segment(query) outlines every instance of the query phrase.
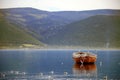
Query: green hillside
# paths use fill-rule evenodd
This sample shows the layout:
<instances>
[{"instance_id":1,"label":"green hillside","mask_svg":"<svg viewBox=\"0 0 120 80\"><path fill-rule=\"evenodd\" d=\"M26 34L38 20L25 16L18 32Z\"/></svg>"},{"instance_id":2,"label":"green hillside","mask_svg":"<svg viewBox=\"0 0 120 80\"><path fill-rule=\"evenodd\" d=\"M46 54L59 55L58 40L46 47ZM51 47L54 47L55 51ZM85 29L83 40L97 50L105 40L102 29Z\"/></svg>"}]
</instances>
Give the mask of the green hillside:
<instances>
[{"instance_id":1,"label":"green hillside","mask_svg":"<svg viewBox=\"0 0 120 80\"><path fill-rule=\"evenodd\" d=\"M111 15L98 15L96 16L90 17L81 21L78 21L73 23L66 26L65 26L63 30L59 31L58 32L55 36L51 37L48 42L49 45L63 45L74 46L95 47L101 47L99 48L105 47L116 48L120 48L120 16L113 15L109 16Z\"/></svg>"},{"instance_id":2,"label":"green hillside","mask_svg":"<svg viewBox=\"0 0 120 80\"><path fill-rule=\"evenodd\" d=\"M79 46L84 47L98 47L100 48L105 47L116 48L120 48L120 10L111 10L107 9L103 10L99 10L81 11L68 11L52 12L44 11L31 8L13 8L9 9L0 9L0 46L4 48L4 47L8 46L9 47L13 46L16 47L35 47L34 45L44 46L43 45L42 43L44 43L47 45L43 47L45 48L48 47L73 47Z\"/></svg>"},{"instance_id":3,"label":"green hillside","mask_svg":"<svg viewBox=\"0 0 120 80\"><path fill-rule=\"evenodd\" d=\"M24 31L18 28L20 27L16 26L13 26L15 25L11 24L1 17L0 20L0 48L10 47L8 48L15 47L36 47L36 45L39 46L43 46L43 44L41 42L30 35L28 34Z\"/></svg>"}]
</instances>

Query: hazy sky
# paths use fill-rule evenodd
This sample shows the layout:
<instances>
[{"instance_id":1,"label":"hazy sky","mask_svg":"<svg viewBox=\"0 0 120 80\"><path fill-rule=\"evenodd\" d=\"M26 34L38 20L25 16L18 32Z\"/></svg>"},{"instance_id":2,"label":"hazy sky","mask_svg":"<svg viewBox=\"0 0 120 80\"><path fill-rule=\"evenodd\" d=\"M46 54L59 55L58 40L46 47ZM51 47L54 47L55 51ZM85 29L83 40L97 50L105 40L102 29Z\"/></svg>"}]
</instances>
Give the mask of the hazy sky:
<instances>
[{"instance_id":1,"label":"hazy sky","mask_svg":"<svg viewBox=\"0 0 120 80\"><path fill-rule=\"evenodd\" d=\"M54 11L60 11L63 10L61 11L65 10L64 11L68 10L66 11L71 10L77 10L77 11L81 10L85 10L98 9L120 9L120 0L0 0L0 8L7 8L22 7L31 7L43 10Z\"/></svg>"}]
</instances>

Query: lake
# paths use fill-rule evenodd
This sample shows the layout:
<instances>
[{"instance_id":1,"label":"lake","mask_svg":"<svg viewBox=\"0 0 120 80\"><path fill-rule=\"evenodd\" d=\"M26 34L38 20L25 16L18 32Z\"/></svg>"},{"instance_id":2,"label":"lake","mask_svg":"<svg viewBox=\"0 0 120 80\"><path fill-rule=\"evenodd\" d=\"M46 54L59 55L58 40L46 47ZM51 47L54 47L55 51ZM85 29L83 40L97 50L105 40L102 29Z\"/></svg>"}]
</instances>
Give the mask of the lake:
<instances>
[{"instance_id":1,"label":"lake","mask_svg":"<svg viewBox=\"0 0 120 80\"><path fill-rule=\"evenodd\" d=\"M95 64L84 65L76 64L75 63L72 58L72 53L79 50L1 50L0 53L0 80L101 80L119 80L120 78L120 51L110 50L100 50L94 51L96 50L90 50L90 52L97 54L97 60ZM82 50L85 51L87 50Z\"/></svg>"}]
</instances>

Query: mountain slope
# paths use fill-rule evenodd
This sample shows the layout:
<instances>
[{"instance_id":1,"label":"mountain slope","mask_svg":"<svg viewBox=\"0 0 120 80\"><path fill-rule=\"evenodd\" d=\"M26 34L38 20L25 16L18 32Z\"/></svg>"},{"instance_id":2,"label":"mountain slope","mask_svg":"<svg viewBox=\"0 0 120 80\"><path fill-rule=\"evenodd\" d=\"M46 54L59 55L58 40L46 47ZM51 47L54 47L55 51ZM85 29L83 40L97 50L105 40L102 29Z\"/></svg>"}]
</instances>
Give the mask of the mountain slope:
<instances>
[{"instance_id":1,"label":"mountain slope","mask_svg":"<svg viewBox=\"0 0 120 80\"><path fill-rule=\"evenodd\" d=\"M61 17L68 18L69 20L74 21L82 20L89 17L97 15L120 15L120 11L119 10L105 9L101 9L97 10L93 10L79 11L63 11L57 12L53 12L54 14Z\"/></svg>"},{"instance_id":2,"label":"mountain slope","mask_svg":"<svg viewBox=\"0 0 120 80\"><path fill-rule=\"evenodd\" d=\"M2 18L0 18L0 48L5 47L19 47L23 45L25 48L24 44L26 44L28 46L29 44L29 48L31 46L32 47L34 45L43 46L43 42L42 44L41 42L30 35L28 34L24 31L18 28L18 26L16 26L12 24L11 24L4 19Z\"/></svg>"},{"instance_id":3,"label":"mountain slope","mask_svg":"<svg viewBox=\"0 0 120 80\"><path fill-rule=\"evenodd\" d=\"M8 21L13 24L19 25L21 28L32 32L40 35L41 36L42 34L43 41L48 38L54 35L57 31L62 30L64 26L71 23L76 21L85 19L92 16L99 15L120 15L120 11L118 10L108 10L110 9L103 10L99 10L83 11L66 11L54 12L50 12L36 9L30 8L13 8L9 9L1 9L0 12L6 19ZM41 40L41 38L37 37L37 39Z\"/></svg>"},{"instance_id":4,"label":"mountain slope","mask_svg":"<svg viewBox=\"0 0 120 80\"><path fill-rule=\"evenodd\" d=\"M52 12L44 11L31 8L13 8L9 9L1 9L0 12L0 18L4 18L4 25L7 26L3 31L6 30L8 26L12 26L11 25L20 30L26 34L27 32L27 35L32 36L32 38L37 39L38 43L40 41L49 45L53 45L64 46L66 45L71 46L69 45L78 46L98 46L102 47L109 43L111 47L117 46L119 47L119 38L119 22L120 10L110 10L108 9L104 10L100 10L82 11L70 11ZM1 23L0 23L1 25L3 24ZM35 44L37 44L36 42Z\"/></svg>"},{"instance_id":5,"label":"mountain slope","mask_svg":"<svg viewBox=\"0 0 120 80\"><path fill-rule=\"evenodd\" d=\"M66 24L70 21L66 19L67 18L57 16L51 12L44 11L31 8L13 8L11 9L3 9L0 11L3 16L4 14L4 16L6 19L7 20L11 23L18 25L22 28L28 30L29 30L38 34L46 35L46 33L48 30L55 29L59 29L58 25L59 26L61 26Z\"/></svg>"},{"instance_id":6,"label":"mountain slope","mask_svg":"<svg viewBox=\"0 0 120 80\"><path fill-rule=\"evenodd\" d=\"M64 27L64 29L60 31L55 35L48 39L47 43L51 45L60 45L77 46L81 46L98 47L106 47L106 43L108 48L108 46L111 47L119 47L120 49L120 35L119 37L120 33L120 16L115 15L109 16L111 15L96 15L98 16L93 16L88 18L81 21L81 20L70 24Z\"/></svg>"}]
</instances>

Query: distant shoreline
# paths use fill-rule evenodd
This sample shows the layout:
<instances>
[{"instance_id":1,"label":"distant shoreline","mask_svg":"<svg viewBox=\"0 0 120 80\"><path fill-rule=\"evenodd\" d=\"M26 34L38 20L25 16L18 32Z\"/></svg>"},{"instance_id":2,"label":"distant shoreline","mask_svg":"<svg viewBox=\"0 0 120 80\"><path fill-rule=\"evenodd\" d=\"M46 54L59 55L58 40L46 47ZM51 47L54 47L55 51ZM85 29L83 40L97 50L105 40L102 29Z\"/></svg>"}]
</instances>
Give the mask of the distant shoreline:
<instances>
[{"instance_id":1,"label":"distant shoreline","mask_svg":"<svg viewBox=\"0 0 120 80\"><path fill-rule=\"evenodd\" d=\"M99 50L106 51L110 50L108 51L119 51L120 49L118 48L106 48L108 49L102 48L89 48L91 49L85 48L72 48L74 49L68 48L7 48L5 49L0 49L0 51L4 51L5 50L10 51L21 50L25 51L24 50L28 51L27 50L31 51L32 50L44 50L42 51L47 50L79 50L77 51L84 50L89 50L87 51L92 50L100 51Z\"/></svg>"}]
</instances>

